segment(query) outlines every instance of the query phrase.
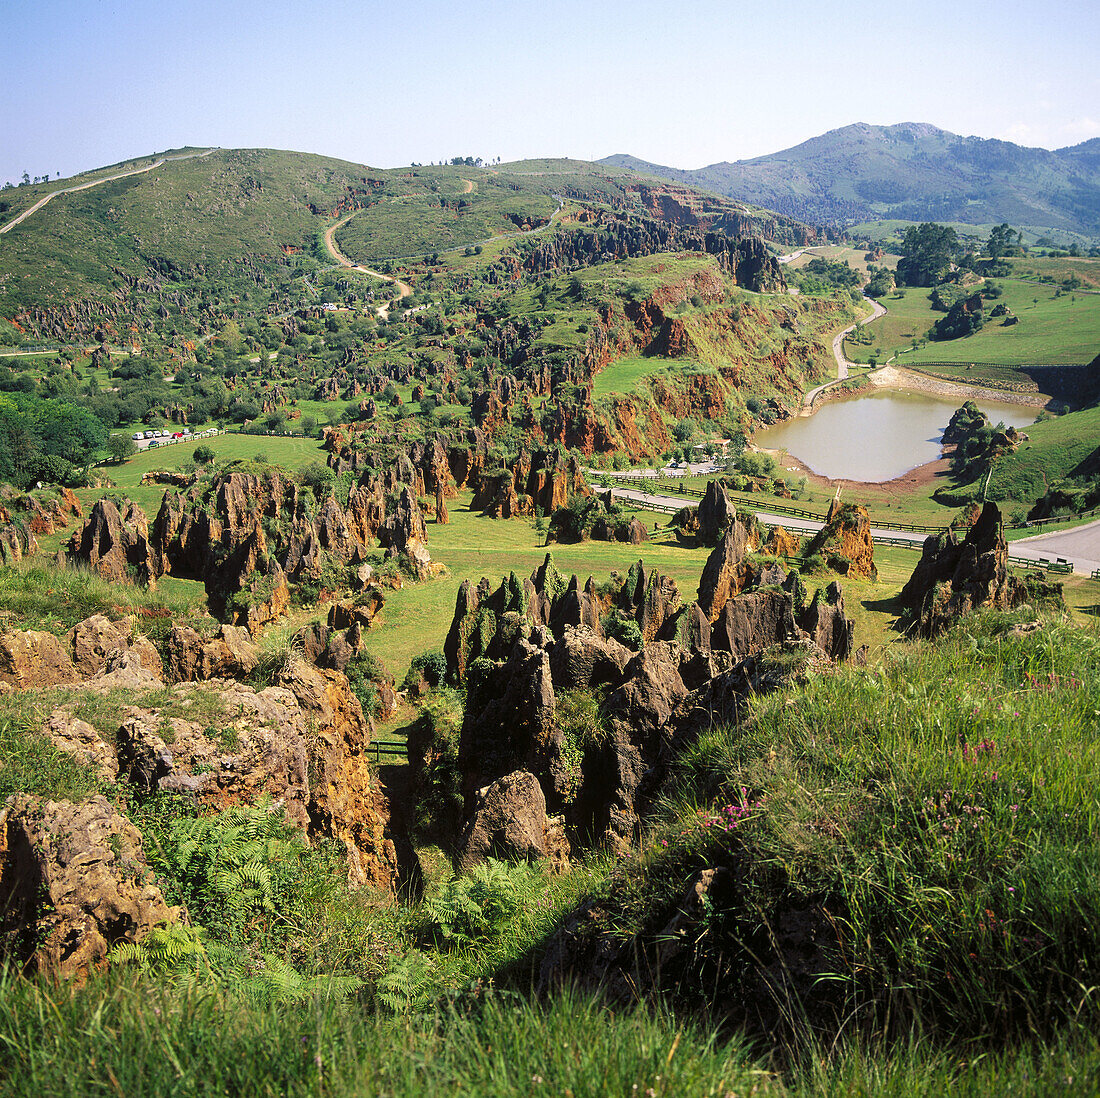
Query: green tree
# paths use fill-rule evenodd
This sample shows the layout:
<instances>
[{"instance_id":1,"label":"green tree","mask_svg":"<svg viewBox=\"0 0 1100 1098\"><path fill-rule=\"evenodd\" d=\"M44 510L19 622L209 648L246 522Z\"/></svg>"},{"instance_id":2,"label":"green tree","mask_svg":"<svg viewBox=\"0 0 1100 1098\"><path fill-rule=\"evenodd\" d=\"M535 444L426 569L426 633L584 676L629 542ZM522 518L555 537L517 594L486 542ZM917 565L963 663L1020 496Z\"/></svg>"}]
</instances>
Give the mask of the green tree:
<instances>
[{"instance_id":1,"label":"green tree","mask_svg":"<svg viewBox=\"0 0 1100 1098\"><path fill-rule=\"evenodd\" d=\"M931 286L942 281L953 259L959 254L960 246L957 234L953 228L935 223L923 223L918 226L910 226L905 232L901 246L902 258L897 265L897 276L899 284L918 286Z\"/></svg>"},{"instance_id":2,"label":"green tree","mask_svg":"<svg viewBox=\"0 0 1100 1098\"><path fill-rule=\"evenodd\" d=\"M137 446L132 438L124 434L112 434L107 441L107 450L110 457L113 462L120 464L137 452Z\"/></svg>"},{"instance_id":3,"label":"green tree","mask_svg":"<svg viewBox=\"0 0 1100 1098\"><path fill-rule=\"evenodd\" d=\"M209 445L203 444L196 447L193 453L193 458L196 463L201 464L207 464L215 459L215 452Z\"/></svg>"}]
</instances>

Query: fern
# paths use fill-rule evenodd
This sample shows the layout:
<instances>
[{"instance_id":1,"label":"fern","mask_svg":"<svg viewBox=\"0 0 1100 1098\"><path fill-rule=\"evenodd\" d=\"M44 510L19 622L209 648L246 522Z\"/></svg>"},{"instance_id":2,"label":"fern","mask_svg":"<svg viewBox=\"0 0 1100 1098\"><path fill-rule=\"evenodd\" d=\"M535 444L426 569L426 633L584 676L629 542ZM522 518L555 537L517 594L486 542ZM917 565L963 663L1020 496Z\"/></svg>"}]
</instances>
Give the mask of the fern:
<instances>
[{"instance_id":1,"label":"fern","mask_svg":"<svg viewBox=\"0 0 1100 1098\"><path fill-rule=\"evenodd\" d=\"M304 975L283 959L269 953L251 956L231 947L207 941L202 928L177 923L153 929L144 941L123 943L110 953L112 963L134 965L150 975L172 978L184 988L216 988L223 992L246 1000L254 1006L265 1006L313 1000L319 997L344 998L362 988L362 981L355 977L323 974Z\"/></svg>"},{"instance_id":2,"label":"fern","mask_svg":"<svg viewBox=\"0 0 1100 1098\"><path fill-rule=\"evenodd\" d=\"M523 865L511 866L495 859L489 859L473 868L468 876L455 879L447 883L438 895L425 900L423 908L427 923L434 936L450 945L461 946L473 944L492 935L519 909L531 878L531 870Z\"/></svg>"},{"instance_id":3,"label":"fern","mask_svg":"<svg viewBox=\"0 0 1100 1098\"><path fill-rule=\"evenodd\" d=\"M392 960L377 986L377 998L386 1009L395 1014L408 1015L424 1009L432 1002L434 986L431 965L428 955L414 948L402 957Z\"/></svg>"}]
</instances>

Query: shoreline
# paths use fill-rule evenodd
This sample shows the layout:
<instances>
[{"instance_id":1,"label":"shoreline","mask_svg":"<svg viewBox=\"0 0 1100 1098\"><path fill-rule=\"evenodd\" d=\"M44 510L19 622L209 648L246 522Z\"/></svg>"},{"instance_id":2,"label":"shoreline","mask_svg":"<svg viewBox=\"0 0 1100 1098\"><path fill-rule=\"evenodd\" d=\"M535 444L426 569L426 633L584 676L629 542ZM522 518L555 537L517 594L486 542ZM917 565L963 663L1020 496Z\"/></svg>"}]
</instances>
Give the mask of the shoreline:
<instances>
[{"instance_id":1,"label":"shoreline","mask_svg":"<svg viewBox=\"0 0 1100 1098\"><path fill-rule=\"evenodd\" d=\"M890 480L878 481L862 481L849 478L831 478L815 472L799 459L785 450L756 447L761 452L771 455L777 462L783 472L793 472L800 476L805 476L808 483L817 488L833 491L838 487L848 487L864 491L881 491L889 494L908 493L931 486L940 478L947 478L950 468L949 455L941 452L941 456L935 460L915 467Z\"/></svg>"},{"instance_id":2,"label":"shoreline","mask_svg":"<svg viewBox=\"0 0 1100 1098\"><path fill-rule=\"evenodd\" d=\"M1022 393L933 378L902 366L886 365L863 374L851 375L845 379L835 379L819 389L810 405L802 404L794 415L804 418L814 415L823 403L856 399L867 394L869 388L925 393L929 395L1004 403L1032 407L1039 411L1047 407L1053 398L1043 393ZM866 380L867 384L853 390L840 388L842 381Z\"/></svg>"},{"instance_id":3,"label":"shoreline","mask_svg":"<svg viewBox=\"0 0 1100 1098\"><path fill-rule=\"evenodd\" d=\"M964 396L973 400L986 400L1032 407L1041 410L1049 404L1051 396L1040 393L1023 393L933 378L898 365L886 365L865 375L872 385L878 388L898 389L944 396Z\"/></svg>"}]
</instances>

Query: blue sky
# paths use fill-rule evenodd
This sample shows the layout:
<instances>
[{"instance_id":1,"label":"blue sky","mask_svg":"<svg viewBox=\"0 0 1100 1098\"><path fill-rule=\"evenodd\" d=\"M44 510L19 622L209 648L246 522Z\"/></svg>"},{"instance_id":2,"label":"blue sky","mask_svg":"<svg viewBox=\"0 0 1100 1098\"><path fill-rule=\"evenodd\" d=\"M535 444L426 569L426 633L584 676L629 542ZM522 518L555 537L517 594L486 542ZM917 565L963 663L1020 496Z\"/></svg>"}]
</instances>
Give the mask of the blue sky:
<instances>
[{"instance_id":1,"label":"blue sky","mask_svg":"<svg viewBox=\"0 0 1100 1098\"><path fill-rule=\"evenodd\" d=\"M619 151L682 168L763 155L852 122L929 122L952 131L1053 148L1100 136L1100 5L1090 2L928 2L901 4L680 0L674 3L493 0L375 2L255 0L3 0L6 53L1 69L0 179L79 171L178 145L264 146L317 152L383 167L466 154L501 159L568 155L592 160Z\"/></svg>"}]
</instances>

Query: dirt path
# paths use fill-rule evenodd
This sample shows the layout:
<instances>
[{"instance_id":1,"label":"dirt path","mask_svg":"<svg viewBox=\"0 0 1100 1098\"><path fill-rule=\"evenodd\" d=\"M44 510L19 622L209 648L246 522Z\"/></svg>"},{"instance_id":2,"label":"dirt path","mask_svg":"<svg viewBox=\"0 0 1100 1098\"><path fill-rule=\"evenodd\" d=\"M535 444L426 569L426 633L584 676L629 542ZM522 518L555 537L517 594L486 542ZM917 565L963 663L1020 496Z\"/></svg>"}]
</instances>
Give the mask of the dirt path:
<instances>
[{"instance_id":1,"label":"dirt path","mask_svg":"<svg viewBox=\"0 0 1100 1098\"><path fill-rule=\"evenodd\" d=\"M339 248L335 241L335 232L349 222L354 215L354 212L327 229L323 236L326 247L330 254L340 266L350 269L360 271L394 285L398 292L400 298L411 296L413 292L412 287L406 283L395 278L352 262ZM387 303L376 308L376 314L382 319L388 319L389 311Z\"/></svg>"},{"instance_id":2,"label":"dirt path","mask_svg":"<svg viewBox=\"0 0 1100 1098\"><path fill-rule=\"evenodd\" d=\"M463 179L464 187L461 193L466 194L472 193L475 185L473 181L465 179Z\"/></svg>"},{"instance_id":3,"label":"dirt path","mask_svg":"<svg viewBox=\"0 0 1100 1098\"><path fill-rule=\"evenodd\" d=\"M59 195L79 192L105 183L152 171L168 162L208 156L216 150L212 148L202 152L190 153L169 157L161 157L146 167L116 174L73 187L63 188L48 194L13 220L0 229L0 234L6 233L34 213L43 207L54 197Z\"/></svg>"}]
</instances>

